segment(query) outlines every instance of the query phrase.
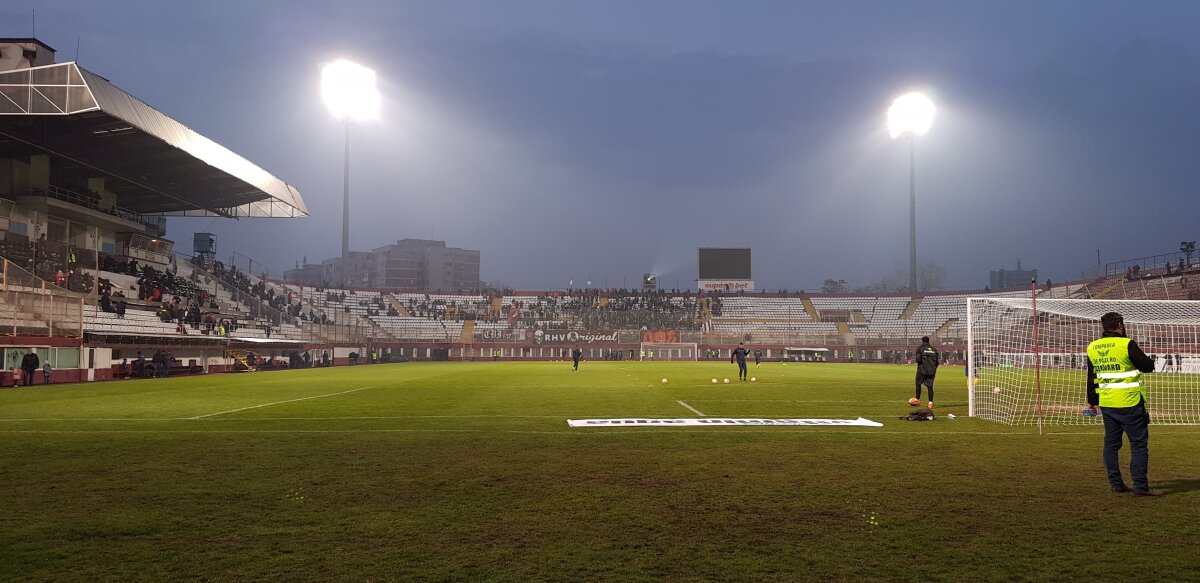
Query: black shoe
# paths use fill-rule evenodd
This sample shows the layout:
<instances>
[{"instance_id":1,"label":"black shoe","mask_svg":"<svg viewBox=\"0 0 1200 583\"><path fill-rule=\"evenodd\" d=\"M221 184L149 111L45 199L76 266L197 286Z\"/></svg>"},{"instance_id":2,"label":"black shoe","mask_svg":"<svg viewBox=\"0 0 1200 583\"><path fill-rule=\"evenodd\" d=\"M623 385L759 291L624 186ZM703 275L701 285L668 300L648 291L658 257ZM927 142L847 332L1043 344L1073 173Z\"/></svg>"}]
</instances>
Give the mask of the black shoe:
<instances>
[{"instance_id":1,"label":"black shoe","mask_svg":"<svg viewBox=\"0 0 1200 583\"><path fill-rule=\"evenodd\" d=\"M1110 490L1114 493L1127 493L1133 491L1125 485L1121 485L1119 486L1112 486Z\"/></svg>"},{"instance_id":2,"label":"black shoe","mask_svg":"<svg viewBox=\"0 0 1200 583\"><path fill-rule=\"evenodd\" d=\"M1158 492L1147 489L1135 489L1133 491L1134 495L1138 496L1157 497L1165 495L1163 492Z\"/></svg>"}]
</instances>

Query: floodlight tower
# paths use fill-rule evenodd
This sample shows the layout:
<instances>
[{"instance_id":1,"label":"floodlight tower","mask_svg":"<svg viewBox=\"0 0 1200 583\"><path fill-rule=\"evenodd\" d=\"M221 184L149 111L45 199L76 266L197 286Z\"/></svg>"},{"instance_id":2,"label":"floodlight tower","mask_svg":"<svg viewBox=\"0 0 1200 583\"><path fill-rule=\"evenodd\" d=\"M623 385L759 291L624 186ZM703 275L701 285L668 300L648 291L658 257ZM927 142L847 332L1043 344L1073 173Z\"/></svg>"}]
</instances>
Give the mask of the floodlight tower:
<instances>
[{"instance_id":1,"label":"floodlight tower","mask_svg":"<svg viewBox=\"0 0 1200 583\"><path fill-rule=\"evenodd\" d=\"M917 293L916 242L916 206L915 183L915 138L928 132L932 125L935 109L933 102L921 92L913 92L897 97L887 112L887 123L890 136L894 139L905 136L909 137L910 147L910 292Z\"/></svg>"},{"instance_id":2,"label":"floodlight tower","mask_svg":"<svg viewBox=\"0 0 1200 583\"><path fill-rule=\"evenodd\" d=\"M341 285L346 286L349 264L349 245L348 241L349 223L350 139L350 127L353 122L378 119L381 97L376 87L376 75L374 70L346 60L337 60L322 67L321 90L323 99L332 114L344 124L345 143L344 166L344 180L341 255Z\"/></svg>"}]
</instances>

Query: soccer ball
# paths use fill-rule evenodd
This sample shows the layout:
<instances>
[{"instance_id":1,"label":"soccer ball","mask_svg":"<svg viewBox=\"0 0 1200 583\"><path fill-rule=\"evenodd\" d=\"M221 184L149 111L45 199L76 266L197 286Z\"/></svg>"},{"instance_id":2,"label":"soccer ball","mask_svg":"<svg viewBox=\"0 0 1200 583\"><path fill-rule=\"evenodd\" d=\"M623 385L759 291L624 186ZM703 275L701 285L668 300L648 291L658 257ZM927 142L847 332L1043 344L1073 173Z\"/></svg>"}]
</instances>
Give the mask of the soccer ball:
<instances>
[{"instance_id":1,"label":"soccer ball","mask_svg":"<svg viewBox=\"0 0 1200 583\"><path fill-rule=\"evenodd\" d=\"M714 378L712 379L711 380L712 384L717 384L718 382L719 381L715 378Z\"/></svg>"},{"instance_id":2,"label":"soccer ball","mask_svg":"<svg viewBox=\"0 0 1200 583\"><path fill-rule=\"evenodd\" d=\"M668 382L668 378L664 378L660 381L664 384L667 384Z\"/></svg>"},{"instance_id":3,"label":"soccer ball","mask_svg":"<svg viewBox=\"0 0 1200 583\"><path fill-rule=\"evenodd\" d=\"M998 394L1002 392L1002 388L1000 387L994 387L992 390L994 391L992 392Z\"/></svg>"},{"instance_id":4,"label":"soccer ball","mask_svg":"<svg viewBox=\"0 0 1200 583\"><path fill-rule=\"evenodd\" d=\"M728 378L726 378L722 381L726 384L728 384L730 382Z\"/></svg>"},{"instance_id":5,"label":"soccer ball","mask_svg":"<svg viewBox=\"0 0 1200 583\"><path fill-rule=\"evenodd\" d=\"M920 400L914 397L908 400L908 404L911 406L918 406L920 402Z\"/></svg>"},{"instance_id":6,"label":"soccer ball","mask_svg":"<svg viewBox=\"0 0 1200 583\"><path fill-rule=\"evenodd\" d=\"M751 382L755 382L756 381L756 377L751 377L750 380Z\"/></svg>"}]
</instances>

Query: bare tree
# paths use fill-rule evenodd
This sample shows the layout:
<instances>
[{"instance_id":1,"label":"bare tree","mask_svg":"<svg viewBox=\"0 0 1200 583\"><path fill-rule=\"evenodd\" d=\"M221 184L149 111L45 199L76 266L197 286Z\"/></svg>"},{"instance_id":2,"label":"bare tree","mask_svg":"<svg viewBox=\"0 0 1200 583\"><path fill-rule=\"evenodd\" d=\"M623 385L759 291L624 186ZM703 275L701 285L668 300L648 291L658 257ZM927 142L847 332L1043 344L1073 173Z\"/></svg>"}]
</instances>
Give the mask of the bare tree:
<instances>
[{"instance_id":1,"label":"bare tree","mask_svg":"<svg viewBox=\"0 0 1200 583\"><path fill-rule=\"evenodd\" d=\"M877 282L856 289L855 292L866 293L896 293L909 291L909 273L907 268L903 266L898 266L893 273L882 278ZM918 291L924 292L939 291L945 289L946 271L943 267L931 262L919 263L917 269Z\"/></svg>"},{"instance_id":2,"label":"bare tree","mask_svg":"<svg viewBox=\"0 0 1200 583\"><path fill-rule=\"evenodd\" d=\"M847 281L843 279L835 280L831 278L824 280L822 288L822 293L846 293L850 290Z\"/></svg>"}]
</instances>

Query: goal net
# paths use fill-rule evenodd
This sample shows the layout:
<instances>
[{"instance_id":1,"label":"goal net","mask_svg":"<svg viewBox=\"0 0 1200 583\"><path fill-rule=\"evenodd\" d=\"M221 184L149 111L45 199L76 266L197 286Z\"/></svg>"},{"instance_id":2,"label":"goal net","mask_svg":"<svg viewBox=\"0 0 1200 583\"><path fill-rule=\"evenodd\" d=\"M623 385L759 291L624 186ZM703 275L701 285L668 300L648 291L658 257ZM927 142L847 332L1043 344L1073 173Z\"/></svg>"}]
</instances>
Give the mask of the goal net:
<instances>
[{"instance_id":1,"label":"goal net","mask_svg":"<svg viewBox=\"0 0 1200 583\"><path fill-rule=\"evenodd\" d=\"M665 343L643 342L640 346L640 358L644 361L654 360L661 361L697 361L697 343Z\"/></svg>"},{"instance_id":2,"label":"goal net","mask_svg":"<svg viewBox=\"0 0 1200 583\"><path fill-rule=\"evenodd\" d=\"M1036 425L1040 418L1045 424L1062 425L1102 424L1101 418L1081 415L1086 406L1087 344L1101 336L1100 316L1110 311L1122 313L1128 334L1155 362L1155 372L1144 376L1145 399L1154 424L1200 424L1200 301L1038 299L1035 310L1030 298L970 298L967 311L969 408L970 415L1010 425Z\"/></svg>"}]
</instances>

